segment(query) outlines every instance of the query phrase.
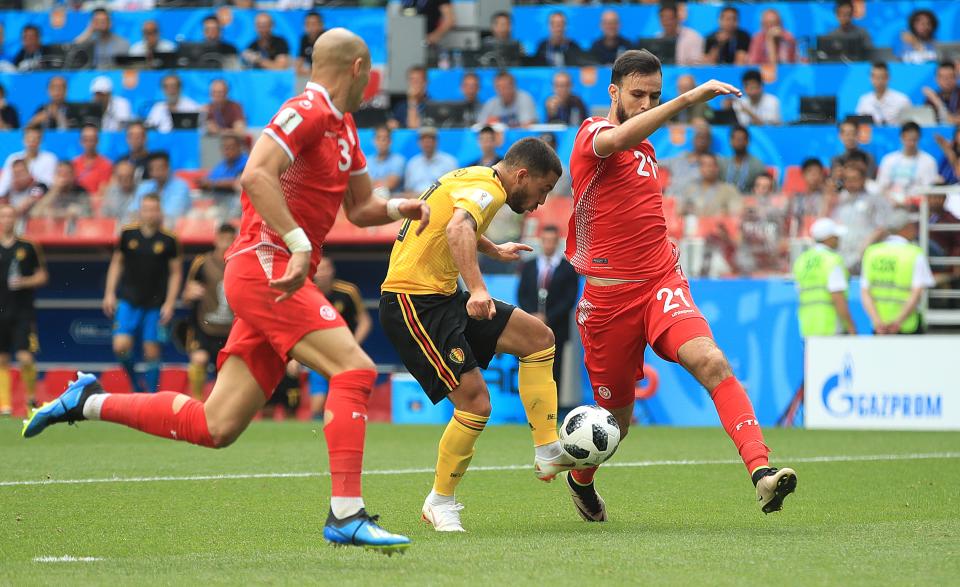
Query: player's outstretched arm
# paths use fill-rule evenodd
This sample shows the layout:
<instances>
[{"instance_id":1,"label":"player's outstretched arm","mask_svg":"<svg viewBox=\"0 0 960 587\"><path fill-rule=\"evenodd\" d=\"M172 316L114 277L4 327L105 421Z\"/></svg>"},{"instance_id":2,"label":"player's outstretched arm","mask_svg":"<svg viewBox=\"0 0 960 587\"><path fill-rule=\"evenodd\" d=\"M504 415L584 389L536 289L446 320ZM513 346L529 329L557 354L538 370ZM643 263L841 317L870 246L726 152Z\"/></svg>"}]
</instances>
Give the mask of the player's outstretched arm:
<instances>
[{"instance_id":1,"label":"player's outstretched arm","mask_svg":"<svg viewBox=\"0 0 960 587\"><path fill-rule=\"evenodd\" d=\"M446 228L446 235L451 255L470 293L470 298L467 304L468 315L472 318L482 320L491 319L495 314L494 304L483 280L477 258L477 250L478 244L477 233L478 225L472 215L463 209L457 208Z\"/></svg>"},{"instance_id":2,"label":"player's outstretched arm","mask_svg":"<svg viewBox=\"0 0 960 587\"><path fill-rule=\"evenodd\" d=\"M633 117L614 128L596 135L594 143L594 148L598 156L605 157L613 153L630 149L644 140L682 111L699 103L706 102L717 96L732 95L741 96L740 90L727 83L711 80L667 102Z\"/></svg>"},{"instance_id":3,"label":"player's outstretched arm","mask_svg":"<svg viewBox=\"0 0 960 587\"><path fill-rule=\"evenodd\" d=\"M417 199L393 199L387 200L373 195L372 188L372 183L367 173L350 176L348 190L344 199L344 208L348 218L353 224L363 227L384 225L402 218L420 221L414 233L419 236L429 224L430 210L429 206L425 201Z\"/></svg>"}]
</instances>

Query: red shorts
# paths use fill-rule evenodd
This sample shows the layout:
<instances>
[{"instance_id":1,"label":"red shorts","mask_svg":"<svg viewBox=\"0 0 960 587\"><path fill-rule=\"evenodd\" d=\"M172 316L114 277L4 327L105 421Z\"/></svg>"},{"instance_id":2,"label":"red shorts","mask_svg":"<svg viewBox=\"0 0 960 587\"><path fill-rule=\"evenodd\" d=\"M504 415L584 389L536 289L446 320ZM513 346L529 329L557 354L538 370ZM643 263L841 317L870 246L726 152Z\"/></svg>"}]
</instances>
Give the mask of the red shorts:
<instances>
[{"instance_id":1,"label":"red shorts","mask_svg":"<svg viewBox=\"0 0 960 587\"><path fill-rule=\"evenodd\" d=\"M219 353L217 364L218 370L229 355L235 355L243 360L268 399L284 375L289 352L306 334L318 330L346 327L346 323L322 293L309 281L290 298L278 304L275 300L282 292L269 287L268 280L283 276L289 257L285 252L261 246L261 249L239 254L227 260L224 276L224 289L229 305L236 316L225 348Z\"/></svg>"},{"instance_id":2,"label":"red shorts","mask_svg":"<svg viewBox=\"0 0 960 587\"><path fill-rule=\"evenodd\" d=\"M703 336L712 337L709 325L693 301L687 280L678 267L659 279L603 286L598 286L587 283L577 309L577 322L585 354L585 363L598 404L608 409L622 408L634 402L636 382L643 378L643 359L646 346L650 345L659 356L671 362L678 362L677 352L680 346L691 339Z\"/></svg>"}]
</instances>

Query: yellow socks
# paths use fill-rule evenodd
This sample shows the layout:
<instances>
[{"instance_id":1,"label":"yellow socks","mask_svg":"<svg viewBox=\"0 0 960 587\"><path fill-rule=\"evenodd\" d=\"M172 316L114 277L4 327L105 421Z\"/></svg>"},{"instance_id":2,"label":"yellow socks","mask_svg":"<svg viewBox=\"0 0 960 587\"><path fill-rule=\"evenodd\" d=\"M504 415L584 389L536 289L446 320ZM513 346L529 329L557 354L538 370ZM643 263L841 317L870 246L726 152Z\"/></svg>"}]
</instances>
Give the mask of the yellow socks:
<instances>
[{"instance_id":1,"label":"yellow socks","mask_svg":"<svg viewBox=\"0 0 960 587\"><path fill-rule=\"evenodd\" d=\"M26 401L28 409L35 397L36 384L37 380L37 374L36 365L33 363L24 363L20 365L20 375L26 395Z\"/></svg>"},{"instance_id":2,"label":"yellow socks","mask_svg":"<svg viewBox=\"0 0 960 587\"><path fill-rule=\"evenodd\" d=\"M477 439L484 428L489 418L454 409L454 414L447 427L440 441L434 488L435 493L446 496L453 496L456 487L462 478L474 454L474 446Z\"/></svg>"},{"instance_id":3,"label":"yellow socks","mask_svg":"<svg viewBox=\"0 0 960 587\"><path fill-rule=\"evenodd\" d=\"M202 400L207 377L206 366L196 363L190 363L188 366L188 378L190 385L192 394L195 399Z\"/></svg>"},{"instance_id":4,"label":"yellow socks","mask_svg":"<svg viewBox=\"0 0 960 587\"><path fill-rule=\"evenodd\" d=\"M556 384L553 378L555 347L551 346L547 349L519 358L519 392L532 433L535 446L541 446L558 441L557 422L558 401Z\"/></svg>"},{"instance_id":5,"label":"yellow socks","mask_svg":"<svg viewBox=\"0 0 960 587\"><path fill-rule=\"evenodd\" d=\"M6 412L12 409L11 396L11 386L12 384L10 371L6 368L2 368L0 371L0 412Z\"/></svg>"}]
</instances>

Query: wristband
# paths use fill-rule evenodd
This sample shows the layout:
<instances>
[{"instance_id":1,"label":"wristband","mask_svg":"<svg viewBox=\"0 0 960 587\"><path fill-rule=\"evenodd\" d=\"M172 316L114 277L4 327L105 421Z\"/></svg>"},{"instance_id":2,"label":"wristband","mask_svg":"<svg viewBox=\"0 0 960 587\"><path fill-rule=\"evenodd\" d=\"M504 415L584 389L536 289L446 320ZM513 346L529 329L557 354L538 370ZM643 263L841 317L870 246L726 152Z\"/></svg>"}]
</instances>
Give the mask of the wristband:
<instances>
[{"instance_id":1,"label":"wristband","mask_svg":"<svg viewBox=\"0 0 960 587\"><path fill-rule=\"evenodd\" d=\"M308 252L312 252L312 246L305 232L302 228L298 227L285 234L282 238L291 253Z\"/></svg>"},{"instance_id":2,"label":"wristband","mask_svg":"<svg viewBox=\"0 0 960 587\"><path fill-rule=\"evenodd\" d=\"M399 207L401 203L401 199L391 199L386 202L386 208L387 216L392 220L399 220L403 217L399 210Z\"/></svg>"}]
</instances>

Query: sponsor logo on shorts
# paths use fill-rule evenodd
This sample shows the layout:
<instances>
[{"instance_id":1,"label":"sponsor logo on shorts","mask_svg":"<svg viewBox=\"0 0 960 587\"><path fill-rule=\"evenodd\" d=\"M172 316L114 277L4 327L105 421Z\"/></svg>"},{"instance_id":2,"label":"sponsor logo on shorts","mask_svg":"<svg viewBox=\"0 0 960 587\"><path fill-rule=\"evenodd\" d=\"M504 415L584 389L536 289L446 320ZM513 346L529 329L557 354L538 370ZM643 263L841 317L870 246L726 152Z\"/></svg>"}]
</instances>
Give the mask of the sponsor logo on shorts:
<instances>
[{"instance_id":1,"label":"sponsor logo on shorts","mask_svg":"<svg viewBox=\"0 0 960 587\"><path fill-rule=\"evenodd\" d=\"M610 399L612 396L612 392L608 387L604 386L599 386L597 391L599 396L604 399Z\"/></svg>"},{"instance_id":2,"label":"sponsor logo on shorts","mask_svg":"<svg viewBox=\"0 0 960 587\"><path fill-rule=\"evenodd\" d=\"M320 316L325 320L330 321L334 321L337 316L336 311L332 307L328 306L322 306L320 309Z\"/></svg>"},{"instance_id":3,"label":"sponsor logo on shorts","mask_svg":"<svg viewBox=\"0 0 960 587\"><path fill-rule=\"evenodd\" d=\"M455 347L450 351L449 356L450 360L457 364L462 364L465 359L465 354L463 350L459 347Z\"/></svg>"},{"instance_id":4,"label":"sponsor logo on shorts","mask_svg":"<svg viewBox=\"0 0 960 587\"><path fill-rule=\"evenodd\" d=\"M606 258L593 258L592 261L595 264L608 264L608 259Z\"/></svg>"}]
</instances>

